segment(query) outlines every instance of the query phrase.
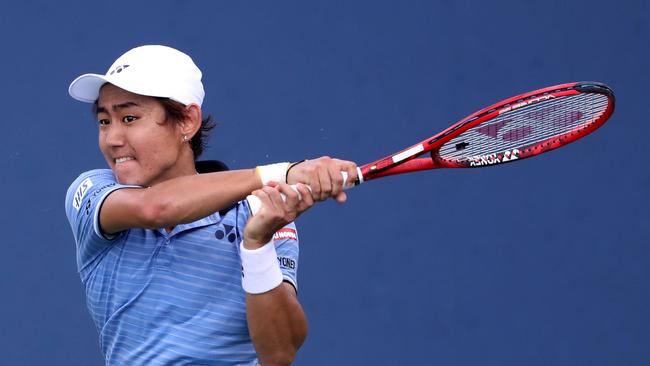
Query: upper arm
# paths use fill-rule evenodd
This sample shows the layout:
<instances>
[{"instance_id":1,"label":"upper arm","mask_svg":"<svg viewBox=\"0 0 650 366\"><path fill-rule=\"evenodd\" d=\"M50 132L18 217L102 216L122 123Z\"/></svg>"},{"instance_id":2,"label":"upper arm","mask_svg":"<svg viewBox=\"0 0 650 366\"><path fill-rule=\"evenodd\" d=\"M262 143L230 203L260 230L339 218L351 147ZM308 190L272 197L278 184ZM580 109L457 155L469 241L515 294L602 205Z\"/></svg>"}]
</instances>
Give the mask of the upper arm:
<instances>
[{"instance_id":1,"label":"upper arm","mask_svg":"<svg viewBox=\"0 0 650 366\"><path fill-rule=\"evenodd\" d=\"M111 172L106 170L93 170L80 175L71 185L67 191L65 203L66 215L73 233L77 247L77 257L78 267L81 271L101 253L108 248L108 244L116 237L108 237L100 228L99 221L99 211L105 198L113 192L125 187L117 184Z\"/></svg>"},{"instance_id":2,"label":"upper arm","mask_svg":"<svg viewBox=\"0 0 650 366\"><path fill-rule=\"evenodd\" d=\"M148 197L146 188L125 188L111 192L105 199L99 211L99 222L102 232L109 234L113 234L131 228L157 228L155 221L156 214L154 202L150 202Z\"/></svg>"},{"instance_id":3,"label":"upper arm","mask_svg":"<svg viewBox=\"0 0 650 366\"><path fill-rule=\"evenodd\" d=\"M116 182L115 178L110 170L102 169L87 172L79 176L67 191L65 206L68 219L78 242L83 241L86 236L93 232L101 237L105 234L109 235L134 227L140 227L144 220L142 212L145 205L142 204L145 189L135 186L122 185Z\"/></svg>"}]
</instances>

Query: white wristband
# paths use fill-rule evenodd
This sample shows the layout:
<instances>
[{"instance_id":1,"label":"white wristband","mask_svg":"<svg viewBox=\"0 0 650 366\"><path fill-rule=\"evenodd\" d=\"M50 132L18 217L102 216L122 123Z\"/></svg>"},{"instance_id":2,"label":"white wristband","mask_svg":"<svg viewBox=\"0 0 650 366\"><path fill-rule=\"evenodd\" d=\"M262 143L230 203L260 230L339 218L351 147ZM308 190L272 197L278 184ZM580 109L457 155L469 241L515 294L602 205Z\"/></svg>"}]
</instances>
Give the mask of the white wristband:
<instances>
[{"instance_id":1,"label":"white wristband","mask_svg":"<svg viewBox=\"0 0 650 366\"><path fill-rule=\"evenodd\" d=\"M261 180L263 185L268 185L269 182L272 181L280 183L286 183L286 174L290 163L286 162L281 163L272 164L268 165L258 166L257 165L256 170Z\"/></svg>"},{"instance_id":2,"label":"white wristband","mask_svg":"<svg viewBox=\"0 0 650 366\"><path fill-rule=\"evenodd\" d=\"M247 293L255 294L259 294L270 291L280 285L284 279L278 263L274 242L272 241L257 249L251 250L245 248L243 241L240 245L240 255L243 269L242 286Z\"/></svg>"}]
</instances>

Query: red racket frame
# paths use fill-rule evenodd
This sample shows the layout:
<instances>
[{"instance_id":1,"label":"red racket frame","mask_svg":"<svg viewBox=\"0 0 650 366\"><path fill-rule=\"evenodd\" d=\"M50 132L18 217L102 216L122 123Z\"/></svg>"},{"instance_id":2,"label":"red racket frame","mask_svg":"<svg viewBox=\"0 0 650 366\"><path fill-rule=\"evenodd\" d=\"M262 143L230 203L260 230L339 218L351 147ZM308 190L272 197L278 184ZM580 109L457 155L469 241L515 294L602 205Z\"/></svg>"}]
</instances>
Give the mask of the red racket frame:
<instances>
[{"instance_id":1,"label":"red racket frame","mask_svg":"<svg viewBox=\"0 0 650 366\"><path fill-rule=\"evenodd\" d=\"M609 100L606 110L594 121L560 135L554 136L546 140L529 145L519 149L518 160L534 156L563 146L587 135L595 130L605 123L614 111L615 103L614 93L607 85L597 82L572 82L549 87L518 95L494 104L471 115L441 132L421 142L399 152L360 167L364 182L381 177L410 172L441 168L468 168L481 167L476 165L472 166L469 160L459 161L442 159L437 152L445 143L471 128L496 117L503 111L530 105L547 99L570 96L582 93L599 93L607 96ZM416 157L430 151L431 157L421 158ZM498 158L498 164L504 163L503 158L503 152Z\"/></svg>"}]
</instances>

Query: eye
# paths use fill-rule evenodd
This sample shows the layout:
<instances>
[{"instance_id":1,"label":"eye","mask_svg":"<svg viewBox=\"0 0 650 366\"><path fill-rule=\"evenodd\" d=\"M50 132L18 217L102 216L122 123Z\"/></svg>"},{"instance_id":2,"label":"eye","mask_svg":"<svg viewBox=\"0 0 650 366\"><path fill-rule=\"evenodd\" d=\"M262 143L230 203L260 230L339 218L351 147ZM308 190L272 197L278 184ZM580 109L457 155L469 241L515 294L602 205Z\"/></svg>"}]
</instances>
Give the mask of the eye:
<instances>
[{"instance_id":1,"label":"eye","mask_svg":"<svg viewBox=\"0 0 650 366\"><path fill-rule=\"evenodd\" d=\"M126 115L128 116L123 117L122 121L125 123L130 123L135 121L136 119L137 121L137 117L130 115Z\"/></svg>"},{"instance_id":2,"label":"eye","mask_svg":"<svg viewBox=\"0 0 650 366\"><path fill-rule=\"evenodd\" d=\"M99 119L98 124L101 126L105 126L110 124L110 120L108 119Z\"/></svg>"}]
</instances>

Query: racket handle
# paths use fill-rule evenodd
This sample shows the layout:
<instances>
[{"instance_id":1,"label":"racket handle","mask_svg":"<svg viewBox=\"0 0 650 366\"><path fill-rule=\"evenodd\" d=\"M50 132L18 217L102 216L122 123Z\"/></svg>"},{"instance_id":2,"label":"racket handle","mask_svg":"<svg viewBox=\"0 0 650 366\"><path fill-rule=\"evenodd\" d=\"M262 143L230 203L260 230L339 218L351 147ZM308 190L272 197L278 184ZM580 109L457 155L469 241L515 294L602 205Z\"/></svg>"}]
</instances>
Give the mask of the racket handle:
<instances>
[{"instance_id":1,"label":"racket handle","mask_svg":"<svg viewBox=\"0 0 650 366\"><path fill-rule=\"evenodd\" d=\"M258 197L252 195L248 195L246 199L251 213L251 215L255 215L259 211L261 207L261 202ZM346 186L348 175L347 171L340 171L343 178L343 189L346 190L362 183L363 180L360 168L357 168L357 173L359 178L354 183L354 185L350 186ZM300 198L300 194L297 189L295 185L290 185L291 188L299 194L299 200ZM281 194L282 199L286 200L285 195ZM310 190L312 189L308 186L307 186Z\"/></svg>"}]
</instances>

